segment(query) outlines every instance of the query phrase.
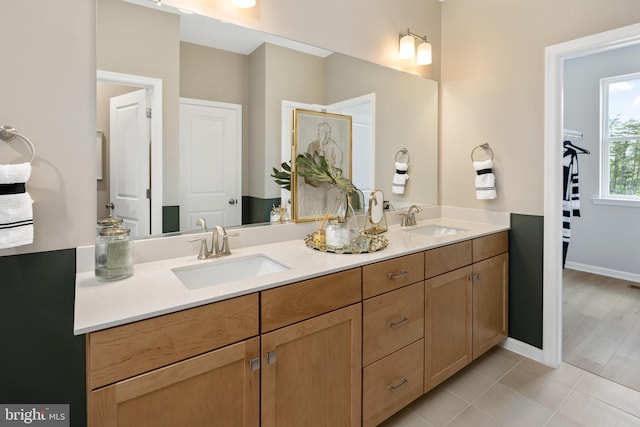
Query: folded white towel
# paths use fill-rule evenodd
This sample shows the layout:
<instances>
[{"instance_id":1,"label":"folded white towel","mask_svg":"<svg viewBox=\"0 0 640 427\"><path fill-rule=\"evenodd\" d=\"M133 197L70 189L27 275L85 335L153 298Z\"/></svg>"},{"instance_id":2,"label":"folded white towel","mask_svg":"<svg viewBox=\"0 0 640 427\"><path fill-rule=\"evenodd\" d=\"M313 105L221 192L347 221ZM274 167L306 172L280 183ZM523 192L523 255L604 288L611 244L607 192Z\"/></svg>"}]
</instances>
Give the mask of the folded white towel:
<instances>
[{"instance_id":1,"label":"folded white towel","mask_svg":"<svg viewBox=\"0 0 640 427\"><path fill-rule=\"evenodd\" d=\"M408 163L395 162L395 167L396 171L393 178L392 192L395 194L404 194L406 181L409 179L409 175L407 173L408 167Z\"/></svg>"},{"instance_id":2,"label":"folded white towel","mask_svg":"<svg viewBox=\"0 0 640 427\"><path fill-rule=\"evenodd\" d=\"M473 161L473 167L476 172L475 183L477 199L495 199L497 195L495 187L495 176L492 171L492 160L488 160L484 161Z\"/></svg>"},{"instance_id":3,"label":"folded white towel","mask_svg":"<svg viewBox=\"0 0 640 427\"><path fill-rule=\"evenodd\" d=\"M31 167L30 163L12 165L0 165L0 249L10 248L33 243L33 221L32 200L24 185L29 178L31 171Z\"/></svg>"}]
</instances>

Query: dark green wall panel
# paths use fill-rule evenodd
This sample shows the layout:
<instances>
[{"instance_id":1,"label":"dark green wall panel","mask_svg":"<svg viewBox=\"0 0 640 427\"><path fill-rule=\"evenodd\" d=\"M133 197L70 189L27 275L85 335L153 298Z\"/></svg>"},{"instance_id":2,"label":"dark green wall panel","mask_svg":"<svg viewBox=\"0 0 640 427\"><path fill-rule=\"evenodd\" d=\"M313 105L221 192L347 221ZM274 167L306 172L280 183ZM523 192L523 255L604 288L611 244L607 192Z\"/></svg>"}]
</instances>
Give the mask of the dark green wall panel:
<instances>
[{"instance_id":1,"label":"dark green wall panel","mask_svg":"<svg viewBox=\"0 0 640 427\"><path fill-rule=\"evenodd\" d=\"M57 251L0 257L0 343L0 404L70 404L71 426L82 426L86 424L85 367L85 336L73 336L73 325L75 282L75 248Z\"/></svg>"},{"instance_id":2,"label":"dark green wall panel","mask_svg":"<svg viewBox=\"0 0 640 427\"><path fill-rule=\"evenodd\" d=\"M543 300L543 216L512 214L509 242L509 336L538 348L542 348Z\"/></svg>"}]
</instances>

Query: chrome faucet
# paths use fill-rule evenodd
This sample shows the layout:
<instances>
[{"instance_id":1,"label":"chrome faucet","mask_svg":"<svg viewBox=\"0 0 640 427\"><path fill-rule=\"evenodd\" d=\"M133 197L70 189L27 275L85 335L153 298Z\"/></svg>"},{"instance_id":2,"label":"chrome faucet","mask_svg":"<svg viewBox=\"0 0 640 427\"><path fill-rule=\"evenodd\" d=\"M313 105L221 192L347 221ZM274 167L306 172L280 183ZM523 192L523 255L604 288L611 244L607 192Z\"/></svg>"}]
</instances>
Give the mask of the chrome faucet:
<instances>
[{"instance_id":1,"label":"chrome faucet","mask_svg":"<svg viewBox=\"0 0 640 427\"><path fill-rule=\"evenodd\" d=\"M418 206L414 204L410 206L406 213L400 213L401 217L401 221L400 225L403 226L411 226L416 225L417 221L416 223L415 213L419 213L423 210Z\"/></svg>"},{"instance_id":2,"label":"chrome faucet","mask_svg":"<svg viewBox=\"0 0 640 427\"><path fill-rule=\"evenodd\" d=\"M211 249L209 249L206 238L201 237L187 240L190 242L199 242L201 243L199 252L197 258L200 259L206 259L219 257L229 255L231 255L231 252L228 240L229 237L239 235L236 233L228 233L222 225L218 225L212 229L212 236ZM198 218L195 225L202 227L203 232L207 232L206 223L204 218ZM220 240L222 240L222 246L220 246Z\"/></svg>"}]
</instances>

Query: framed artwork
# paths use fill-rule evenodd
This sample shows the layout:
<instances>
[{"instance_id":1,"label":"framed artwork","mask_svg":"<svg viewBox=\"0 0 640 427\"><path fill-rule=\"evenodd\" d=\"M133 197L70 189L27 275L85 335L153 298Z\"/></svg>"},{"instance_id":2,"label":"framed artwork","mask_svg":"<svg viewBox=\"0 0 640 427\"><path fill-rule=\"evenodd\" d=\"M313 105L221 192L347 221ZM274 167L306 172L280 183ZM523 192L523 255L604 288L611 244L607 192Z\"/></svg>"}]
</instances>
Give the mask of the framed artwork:
<instances>
[{"instance_id":1,"label":"framed artwork","mask_svg":"<svg viewBox=\"0 0 640 427\"><path fill-rule=\"evenodd\" d=\"M328 164L333 168L341 168L344 177L350 179L352 170L352 116L306 110L294 109L292 165L295 165L295 160L299 154L309 153L324 156ZM292 175L292 202L293 218L295 222L304 222L322 219L327 211L334 212L340 200L340 190L332 187L325 183L315 182L308 178L299 177L296 169Z\"/></svg>"},{"instance_id":2,"label":"framed artwork","mask_svg":"<svg viewBox=\"0 0 640 427\"><path fill-rule=\"evenodd\" d=\"M97 180L103 180L103 154L103 131L96 131L96 137L97 169Z\"/></svg>"}]
</instances>

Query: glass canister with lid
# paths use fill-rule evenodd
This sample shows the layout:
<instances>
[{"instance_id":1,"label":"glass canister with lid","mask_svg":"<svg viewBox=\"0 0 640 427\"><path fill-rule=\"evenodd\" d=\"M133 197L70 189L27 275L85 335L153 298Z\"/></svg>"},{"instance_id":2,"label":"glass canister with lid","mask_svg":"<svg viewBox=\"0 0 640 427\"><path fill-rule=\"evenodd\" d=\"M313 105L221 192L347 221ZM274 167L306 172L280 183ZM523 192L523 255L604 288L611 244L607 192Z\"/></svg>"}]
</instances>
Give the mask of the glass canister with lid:
<instances>
[{"instance_id":1,"label":"glass canister with lid","mask_svg":"<svg viewBox=\"0 0 640 427\"><path fill-rule=\"evenodd\" d=\"M95 274L97 279L101 281L110 281L122 279L133 275L133 263L134 259L133 254L134 247L130 232L130 229L121 227L106 227L100 230L96 239L95 252Z\"/></svg>"}]
</instances>

